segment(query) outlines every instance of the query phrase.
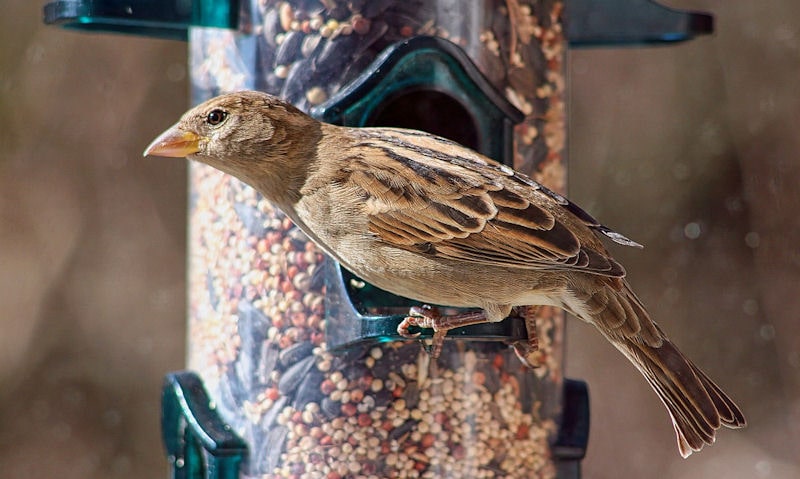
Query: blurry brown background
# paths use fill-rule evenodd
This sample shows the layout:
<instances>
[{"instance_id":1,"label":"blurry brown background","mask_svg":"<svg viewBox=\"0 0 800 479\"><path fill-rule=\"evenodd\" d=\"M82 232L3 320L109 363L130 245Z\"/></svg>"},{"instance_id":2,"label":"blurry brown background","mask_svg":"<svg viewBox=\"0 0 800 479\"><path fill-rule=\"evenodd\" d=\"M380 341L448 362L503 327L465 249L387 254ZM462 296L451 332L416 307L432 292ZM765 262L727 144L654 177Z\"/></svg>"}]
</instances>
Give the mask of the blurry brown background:
<instances>
[{"instance_id":1,"label":"blurry brown background","mask_svg":"<svg viewBox=\"0 0 800 479\"><path fill-rule=\"evenodd\" d=\"M610 226L647 245L645 250L613 249L627 267L632 284L673 339L741 404L751 425L743 432L722 431L715 446L684 461L677 454L667 414L641 377L588 326L569 323L567 375L589 381L592 398L592 428L584 478L800 478L800 32L800 5L795 2L671 1L671 6L712 11L717 18L716 35L667 48L574 51L571 55L570 196ZM186 44L120 36L79 34L41 25L41 1L4 0L0 25L0 346L0 478L124 478L163 477L166 466L159 436L159 387L164 373L182 368L184 351L185 165L180 161L140 158L143 147L187 108Z\"/></svg>"}]
</instances>

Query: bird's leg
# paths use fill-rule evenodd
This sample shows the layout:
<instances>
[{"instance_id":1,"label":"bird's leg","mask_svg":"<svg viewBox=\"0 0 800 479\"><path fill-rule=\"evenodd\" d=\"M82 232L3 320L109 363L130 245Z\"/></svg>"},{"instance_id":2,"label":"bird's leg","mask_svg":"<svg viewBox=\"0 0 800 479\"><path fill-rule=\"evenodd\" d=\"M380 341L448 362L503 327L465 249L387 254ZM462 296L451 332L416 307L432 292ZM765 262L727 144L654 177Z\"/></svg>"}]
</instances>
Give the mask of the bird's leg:
<instances>
[{"instance_id":1,"label":"bird's leg","mask_svg":"<svg viewBox=\"0 0 800 479\"><path fill-rule=\"evenodd\" d=\"M430 353L433 358L437 358L440 355L444 339L449 330L465 326L483 323L487 322L486 313L482 310L471 311L453 315L442 315L436 308L426 305L419 307L416 306L411 308L408 314L398 326L397 330L400 335L407 338L416 338L420 333L413 334L409 332L409 327L414 326L425 328L434 329L433 342Z\"/></svg>"},{"instance_id":2,"label":"bird's leg","mask_svg":"<svg viewBox=\"0 0 800 479\"><path fill-rule=\"evenodd\" d=\"M542 354L539 350L538 345L538 339L536 323L536 319L539 308L538 306L523 306L514 309L517 315L524 320L527 332L528 339L523 341L518 341L513 344L515 353L523 364L531 368L536 368L542 366Z\"/></svg>"}]
</instances>

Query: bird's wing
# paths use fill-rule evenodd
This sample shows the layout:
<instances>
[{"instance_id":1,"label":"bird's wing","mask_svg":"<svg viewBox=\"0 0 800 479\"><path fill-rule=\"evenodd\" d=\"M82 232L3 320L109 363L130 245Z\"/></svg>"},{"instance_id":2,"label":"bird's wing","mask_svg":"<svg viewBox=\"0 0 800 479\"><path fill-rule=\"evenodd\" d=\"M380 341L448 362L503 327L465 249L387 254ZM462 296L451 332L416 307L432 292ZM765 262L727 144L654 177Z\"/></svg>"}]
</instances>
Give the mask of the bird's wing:
<instances>
[{"instance_id":1,"label":"bird's wing","mask_svg":"<svg viewBox=\"0 0 800 479\"><path fill-rule=\"evenodd\" d=\"M390 129L362 129L357 143L359 154L349 158L344 170L350 185L364 201L370 232L386 243L422 254L453 260L508 267L557 270L578 270L616 277L625 276L624 268L608 255L594 232L603 233L619 243L631 245L635 243L601 225L585 212L564 198L523 175L448 140L418 132ZM589 241L582 241L578 234L582 229Z\"/></svg>"}]
</instances>

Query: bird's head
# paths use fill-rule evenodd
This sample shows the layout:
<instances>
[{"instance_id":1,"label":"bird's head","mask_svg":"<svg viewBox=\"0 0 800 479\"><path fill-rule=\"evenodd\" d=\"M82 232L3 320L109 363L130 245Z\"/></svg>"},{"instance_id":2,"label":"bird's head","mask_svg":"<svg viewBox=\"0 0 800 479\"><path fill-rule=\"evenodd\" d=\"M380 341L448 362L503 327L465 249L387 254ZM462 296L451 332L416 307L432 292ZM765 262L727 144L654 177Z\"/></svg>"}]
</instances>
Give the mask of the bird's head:
<instances>
[{"instance_id":1,"label":"bird's head","mask_svg":"<svg viewBox=\"0 0 800 479\"><path fill-rule=\"evenodd\" d=\"M260 190L273 188L272 183L286 183L303 172L302 157L310 154L309 147L315 144L320 133L319 123L289 104L273 96L261 92L242 91L215 97L186 112L177 123L156 138L144 151L145 156L183 157L202 162L236 177Z\"/></svg>"}]
</instances>

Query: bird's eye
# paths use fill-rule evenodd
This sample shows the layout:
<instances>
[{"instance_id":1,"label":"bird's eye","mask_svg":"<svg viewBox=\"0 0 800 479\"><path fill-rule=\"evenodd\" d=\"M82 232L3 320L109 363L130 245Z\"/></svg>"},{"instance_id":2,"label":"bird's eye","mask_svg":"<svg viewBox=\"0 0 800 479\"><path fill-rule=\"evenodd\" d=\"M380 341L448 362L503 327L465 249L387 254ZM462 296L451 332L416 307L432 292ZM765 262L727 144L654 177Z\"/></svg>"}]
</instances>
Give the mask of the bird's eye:
<instances>
[{"instance_id":1,"label":"bird's eye","mask_svg":"<svg viewBox=\"0 0 800 479\"><path fill-rule=\"evenodd\" d=\"M219 125L221 123L225 120L227 116L227 112L219 109L215 109L208 113L206 119L207 123L213 126Z\"/></svg>"}]
</instances>

